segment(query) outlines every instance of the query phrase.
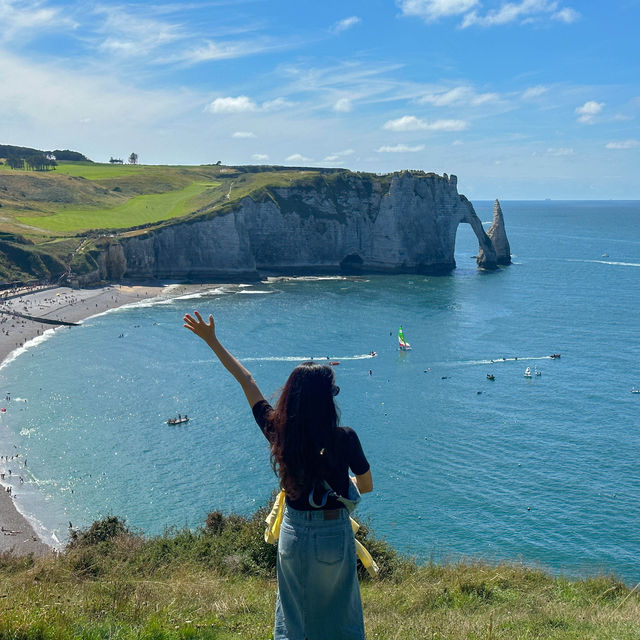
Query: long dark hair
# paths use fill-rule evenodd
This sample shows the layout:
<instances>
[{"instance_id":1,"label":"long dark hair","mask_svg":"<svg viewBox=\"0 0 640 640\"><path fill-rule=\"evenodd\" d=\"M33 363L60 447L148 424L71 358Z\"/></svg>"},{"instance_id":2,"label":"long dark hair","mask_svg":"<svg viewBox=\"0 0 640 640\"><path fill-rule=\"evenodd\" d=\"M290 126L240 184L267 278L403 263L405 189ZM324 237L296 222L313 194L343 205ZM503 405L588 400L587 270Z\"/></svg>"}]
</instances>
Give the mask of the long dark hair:
<instances>
[{"instance_id":1,"label":"long dark hair","mask_svg":"<svg viewBox=\"0 0 640 640\"><path fill-rule=\"evenodd\" d=\"M331 466L332 455L335 445L339 415L333 399L339 389L335 384L332 367L309 361L301 364L292 371L284 386L271 418L274 426L274 436L271 443L271 462L280 479L281 485L289 497L297 499L317 481L322 479Z\"/></svg>"}]
</instances>

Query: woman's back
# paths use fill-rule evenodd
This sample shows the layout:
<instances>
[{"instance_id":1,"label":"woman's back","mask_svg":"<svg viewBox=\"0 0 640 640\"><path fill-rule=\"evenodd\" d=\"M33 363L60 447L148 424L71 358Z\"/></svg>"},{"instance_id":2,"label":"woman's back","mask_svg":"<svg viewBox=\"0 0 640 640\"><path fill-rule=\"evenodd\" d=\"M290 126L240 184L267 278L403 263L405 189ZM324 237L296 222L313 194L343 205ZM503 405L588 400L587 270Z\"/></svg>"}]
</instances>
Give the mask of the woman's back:
<instances>
[{"instance_id":1,"label":"woman's back","mask_svg":"<svg viewBox=\"0 0 640 640\"><path fill-rule=\"evenodd\" d=\"M323 477L315 479L309 478L296 497L287 495L287 504L295 509L302 510L309 510L314 508L309 501L309 492L314 488L314 504L319 504L325 491L322 481L326 481L337 495L347 496L349 489L349 468L356 476L368 472L369 465L356 432L349 427L336 427L331 448L325 451L322 457L326 458ZM272 418L273 408L264 400L255 404L253 410L254 418L267 439L271 442L275 429ZM336 499L329 496L321 509L335 509L344 506Z\"/></svg>"}]
</instances>

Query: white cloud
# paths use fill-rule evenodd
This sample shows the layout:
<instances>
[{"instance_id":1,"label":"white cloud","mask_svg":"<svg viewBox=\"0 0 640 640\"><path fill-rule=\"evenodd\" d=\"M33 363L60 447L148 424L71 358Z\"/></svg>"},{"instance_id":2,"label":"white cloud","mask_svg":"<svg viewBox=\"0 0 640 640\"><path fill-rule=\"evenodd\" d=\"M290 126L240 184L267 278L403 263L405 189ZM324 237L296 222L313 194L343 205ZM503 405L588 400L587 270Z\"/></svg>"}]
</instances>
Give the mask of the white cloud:
<instances>
[{"instance_id":1,"label":"white cloud","mask_svg":"<svg viewBox=\"0 0 640 640\"><path fill-rule=\"evenodd\" d=\"M570 24L571 23L576 21L580 18L580 14L572 8L564 8L552 15L553 19Z\"/></svg>"},{"instance_id":2,"label":"white cloud","mask_svg":"<svg viewBox=\"0 0 640 640\"><path fill-rule=\"evenodd\" d=\"M284 160L287 162L292 162L296 163L307 162L311 161L311 159L304 156L301 154L297 153L289 156Z\"/></svg>"},{"instance_id":3,"label":"white cloud","mask_svg":"<svg viewBox=\"0 0 640 640\"><path fill-rule=\"evenodd\" d=\"M538 85L536 86L530 87L525 90L522 95L523 99L527 100L532 99L539 97L548 91L548 88L542 85Z\"/></svg>"},{"instance_id":4,"label":"white cloud","mask_svg":"<svg viewBox=\"0 0 640 640\"><path fill-rule=\"evenodd\" d=\"M94 10L97 14L105 16L101 21L99 32L103 38L97 47L102 51L118 56L124 57L143 56L168 43L184 38L184 34L180 26L127 12L116 6L101 5Z\"/></svg>"},{"instance_id":5,"label":"white cloud","mask_svg":"<svg viewBox=\"0 0 640 640\"><path fill-rule=\"evenodd\" d=\"M251 157L255 160L261 162L263 162L269 160L269 155L265 154L254 153Z\"/></svg>"},{"instance_id":6,"label":"white cloud","mask_svg":"<svg viewBox=\"0 0 640 640\"><path fill-rule=\"evenodd\" d=\"M556 0L520 0L520 2L503 2L499 8L490 10L484 15L479 15L479 10L482 5L479 0L396 0L404 16L414 16L422 19L428 23L434 22L441 18L456 16L463 16L461 27L465 28L473 25L484 26L491 26L502 25L519 20L523 23L529 22L540 16L547 16L554 20L567 23L575 22L580 16L577 11L569 7L559 7L560 3Z\"/></svg>"},{"instance_id":7,"label":"white cloud","mask_svg":"<svg viewBox=\"0 0 640 640\"><path fill-rule=\"evenodd\" d=\"M571 156L575 153L573 148L566 148L563 147L559 148L547 148L547 155L558 156Z\"/></svg>"},{"instance_id":8,"label":"white cloud","mask_svg":"<svg viewBox=\"0 0 640 640\"><path fill-rule=\"evenodd\" d=\"M206 108L206 110L214 113L239 113L258 110L256 103L246 96L239 96L237 97L229 97L217 98L210 103Z\"/></svg>"},{"instance_id":9,"label":"white cloud","mask_svg":"<svg viewBox=\"0 0 640 640\"><path fill-rule=\"evenodd\" d=\"M463 100L468 91L468 87L458 87L453 89L436 93L427 94L420 98L418 102L422 104L431 104L437 106L447 106L454 103Z\"/></svg>"},{"instance_id":10,"label":"white cloud","mask_svg":"<svg viewBox=\"0 0 640 640\"><path fill-rule=\"evenodd\" d=\"M449 119L448 120L442 119L430 123L413 116L404 116L398 119L388 121L383 125L383 129L395 131L415 131L419 130L442 131L461 131L466 129L469 125L465 121Z\"/></svg>"},{"instance_id":11,"label":"white cloud","mask_svg":"<svg viewBox=\"0 0 640 640\"><path fill-rule=\"evenodd\" d=\"M587 101L583 106L575 108L575 112L578 116L578 122L588 124L593 124L595 120L595 116L600 113L606 103L599 103L595 101Z\"/></svg>"},{"instance_id":12,"label":"white cloud","mask_svg":"<svg viewBox=\"0 0 640 640\"><path fill-rule=\"evenodd\" d=\"M255 112L259 110L266 111L275 111L289 107L294 106L294 103L280 97L270 101L265 101L261 106L249 97L245 96L239 96L235 97L228 97L216 98L204 109L212 113L236 113Z\"/></svg>"},{"instance_id":13,"label":"white cloud","mask_svg":"<svg viewBox=\"0 0 640 640\"><path fill-rule=\"evenodd\" d=\"M259 40L253 41L215 42L209 40L198 46L188 49L173 56L166 58L165 62L182 62L188 65L217 60L240 58L261 53L272 48L269 44Z\"/></svg>"},{"instance_id":14,"label":"white cloud","mask_svg":"<svg viewBox=\"0 0 640 640\"><path fill-rule=\"evenodd\" d=\"M270 101L265 101L262 105L262 109L268 111L274 111L290 107L295 106L295 103L289 101L281 97L275 99Z\"/></svg>"},{"instance_id":15,"label":"white cloud","mask_svg":"<svg viewBox=\"0 0 640 640\"><path fill-rule=\"evenodd\" d=\"M428 124L427 128L432 131L462 131L468 129L468 124L466 121L453 119L440 119L432 122Z\"/></svg>"},{"instance_id":16,"label":"white cloud","mask_svg":"<svg viewBox=\"0 0 640 640\"><path fill-rule=\"evenodd\" d=\"M351 99L347 98L339 98L333 106L333 110L339 112L350 112L352 109L352 104Z\"/></svg>"},{"instance_id":17,"label":"white cloud","mask_svg":"<svg viewBox=\"0 0 640 640\"><path fill-rule=\"evenodd\" d=\"M478 0L397 0L397 3L401 10L403 15L419 17L426 22L432 22L436 21L440 18L464 14L479 4Z\"/></svg>"},{"instance_id":18,"label":"white cloud","mask_svg":"<svg viewBox=\"0 0 640 640\"><path fill-rule=\"evenodd\" d=\"M427 123L424 121L419 119L414 116L404 116L394 120L389 120L383 125L383 129L398 131L408 131L423 130L427 129Z\"/></svg>"},{"instance_id":19,"label":"white cloud","mask_svg":"<svg viewBox=\"0 0 640 640\"><path fill-rule=\"evenodd\" d=\"M465 86L459 86L445 91L441 91L423 95L418 101L420 104L431 104L435 106L446 106L463 103L474 106L479 106L487 103L500 101L499 95L495 93L476 93L471 87Z\"/></svg>"},{"instance_id":20,"label":"white cloud","mask_svg":"<svg viewBox=\"0 0 640 640\"><path fill-rule=\"evenodd\" d=\"M237 131L232 134L233 139L234 138L255 138L256 136L253 132L247 131Z\"/></svg>"},{"instance_id":21,"label":"white cloud","mask_svg":"<svg viewBox=\"0 0 640 640\"><path fill-rule=\"evenodd\" d=\"M0 0L0 23L2 27L0 31L0 41L10 41L16 38L26 40L33 37L42 31L51 31L61 29L74 29L78 26L72 19L64 14L62 9L42 8L42 2L25 0Z\"/></svg>"},{"instance_id":22,"label":"white cloud","mask_svg":"<svg viewBox=\"0 0 640 640\"><path fill-rule=\"evenodd\" d=\"M389 145L384 145L375 150L379 153L390 153L413 152L417 152L422 151L425 147L425 145L417 145L411 146L404 144L399 144L391 146Z\"/></svg>"},{"instance_id":23,"label":"white cloud","mask_svg":"<svg viewBox=\"0 0 640 640\"><path fill-rule=\"evenodd\" d=\"M482 94L477 94L471 98L470 104L474 106L482 105L487 103L498 102L499 98L498 94L494 93L484 93Z\"/></svg>"},{"instance_id":24,"label":"white cloud","mask_svg":"<svg viewBox=\"0 0 640 640\"><path fill-rule=\"evenodd\" d=\"M337 22L332 26L331 31L335 33L339 33L348 29L356 25L362 21L358 16L352 16L341 20Z\"/></svg>"},{"instance_id":25,"label":"white cloud","mask_svg":"<svg viewBox=\"0 0 640 640\"><path fill-rule=\"evenodd\" d=\"M605 146L607 149L622 150L634 148L640 146L640 141L633 139L630 139L622 141L613 141L606 144Z\"/></svg>"},{"instance_id":26,"label":"white cloud","mask_svg":"<svg viewBox=\"0 0 640 640\"><path fill-rule=\"evenodd\" d=\"M352 149L346 149L346 150L335 152L332 154L325 157L323 161L328 162L335 162L343 158L354 154L356 152Z\"/></svg>"},{"instance_id":27,"label":"white cloud","mask_svg":"<svg viewBox=\"0 0 640 640\"><path fill-rule=\"evenodd\" d=\"M465 28L474 25L487 27L507 24L519 20L523 22L530 22L535 16L548 15L553 19L569 23L575 21L580 15L574 10L567 7L558 10L558 2L554 0L521 0L521 2L505 2L497 9L490 10L483 16L479 15L477 11L472 11L464 16L461 26Z\"/></svg>"}]
</instances>

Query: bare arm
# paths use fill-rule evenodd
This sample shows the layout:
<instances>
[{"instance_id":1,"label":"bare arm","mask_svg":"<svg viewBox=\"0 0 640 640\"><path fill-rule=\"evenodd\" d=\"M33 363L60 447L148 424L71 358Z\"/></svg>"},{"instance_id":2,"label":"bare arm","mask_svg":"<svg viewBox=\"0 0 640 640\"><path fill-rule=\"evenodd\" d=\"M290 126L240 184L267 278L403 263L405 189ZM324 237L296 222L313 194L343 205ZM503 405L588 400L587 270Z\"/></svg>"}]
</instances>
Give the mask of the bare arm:
<instances>
[{"instance_id":1,"label":"bare arm","mask_svg":"<svg viewBox=\"0 0 640 640\"><path fill-rule=\"evenodd\" d=\"M215 331L215 324L212 316L210 314L208 322L205 322L198 311L194 311L195 318L188 314L184 315L184 326L206 342L213 351L223 365L233 376L241 386L251 408L258 402L264 399L263 395L254 380L250 372L231 354L226 349L218 340Z\"/></svg>"},{"instance_id":2,"label":"bare arm","mask_svg":"<svg viewBox=\"0 0 640 640\"><path fill-rule=\"evenodd\" d=\"M370 492L373 490L373 486L372 475L370 470L360 475L355 475L355 483L360 493L362 494Z\"/></svg>"}]
</instances>

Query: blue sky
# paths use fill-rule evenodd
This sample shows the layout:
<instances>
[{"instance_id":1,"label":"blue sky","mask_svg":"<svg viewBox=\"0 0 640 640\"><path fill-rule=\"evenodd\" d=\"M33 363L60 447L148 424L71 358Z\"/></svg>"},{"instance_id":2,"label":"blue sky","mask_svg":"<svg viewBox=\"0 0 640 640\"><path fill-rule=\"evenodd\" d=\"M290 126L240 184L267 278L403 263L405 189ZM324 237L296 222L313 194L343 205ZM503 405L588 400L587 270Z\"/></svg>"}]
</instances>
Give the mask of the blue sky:
<instances>
[{"instance_id":1,"label":"blue sky","mask_svg":"<svg viewBox=\"0 0 640 640\"><path fill-rule=\"evenodd\" d=\"M407 168L458 174L460 191L472 199L602 199L640 199L640 37L640 0L612 0L608 3L585 0L459 0L218 0L195 2L63 2L52 0L0 0L0 143L80 150L96 162L137 152L142 163L195 164L204 163L339 166L362 171L384 172Z\"/></svg>"}]
</instances>

